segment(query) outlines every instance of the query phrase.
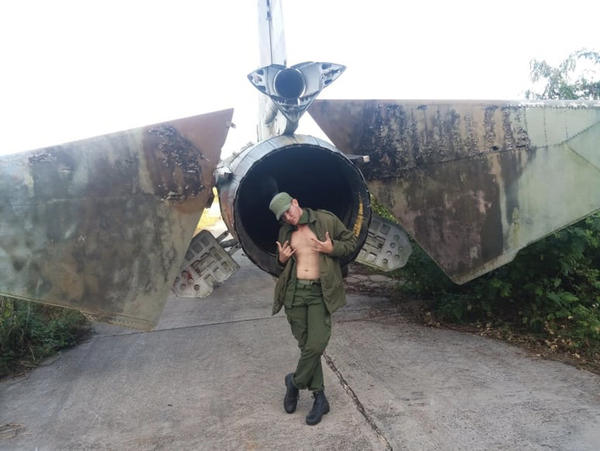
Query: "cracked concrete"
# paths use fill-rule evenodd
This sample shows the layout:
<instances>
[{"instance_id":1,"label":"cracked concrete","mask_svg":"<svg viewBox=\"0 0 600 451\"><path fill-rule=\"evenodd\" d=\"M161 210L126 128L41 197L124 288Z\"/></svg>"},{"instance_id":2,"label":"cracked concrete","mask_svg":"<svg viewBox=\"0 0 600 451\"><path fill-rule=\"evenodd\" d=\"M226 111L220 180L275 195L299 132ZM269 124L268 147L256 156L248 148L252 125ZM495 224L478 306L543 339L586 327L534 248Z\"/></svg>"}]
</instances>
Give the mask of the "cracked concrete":
<instances>
[{"instance_id":1,"label":"cracked concrete","mask_svg":"<svg viewBox=\"0 0 600 451\"><path fill-rule=\"evenodd\" d=\"M357 409L363 416L375 433L385 446L385 448L391 450L392 448L390 443L372 417L370 416L352 388L338 369L333 361L326 352L322 356L328 366L338 378L341 385L354 403Z\"/></svg>"},{"instance_id":2,"label":"cracked concrete","mask_svg":"<svg viewBox=\"0 0 600 451\"><path fill-rule=\"evenodd\" d=\"M542 360L504 343L454 331L427 328L409 323L385 299L351 295L347 306L334 316L333 332L324 365L326 389L332 410L315 428L303 424L312 400L303 392L296 412L285 415L282 404L284 375L294 367L299 353L284 315L270 316L273 279L238 255L241 270L207 300L170 299L156 331L144 333L98 324L93 338L22 378L2 381L0 387L0 450L29 449L399 449L597 449L600 442L600 377L560 363Z\"/></svg>"}]
</instances>

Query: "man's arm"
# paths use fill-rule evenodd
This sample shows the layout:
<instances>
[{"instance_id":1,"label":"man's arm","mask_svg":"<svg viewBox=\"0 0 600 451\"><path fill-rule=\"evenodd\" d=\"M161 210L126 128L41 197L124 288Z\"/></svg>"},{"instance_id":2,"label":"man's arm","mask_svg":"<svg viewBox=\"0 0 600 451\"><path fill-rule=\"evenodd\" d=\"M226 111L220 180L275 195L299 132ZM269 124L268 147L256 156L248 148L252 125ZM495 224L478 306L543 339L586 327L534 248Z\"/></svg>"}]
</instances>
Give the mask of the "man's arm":
<instances>
[{"instance_id":1,"label":"man's arm","mask_svg":"<svg viewBox=\"0 0 600 451\"><path fill-rule=\"evenodd\" d=\"M333 217L333 249L330 253L329 256L340 258L349 256L355 249L357 242L355 235L349 230L345 226L334 214Z\"/></svg>"},{"instance_id":2,"label":"man's arm","mask_svg":"<svg viewBox=\"0 0 600 451\"><path fill-rule=\"evenodd\" d=\"M339 258L351 255L355 249L357 242L355 235L345 227L345 225L332 213L321 209L322 215L328 215L324 219L326 227L325 240L321 241L316 238L311 238L314 250L318 252L326 254L332 257Z\"/></svg>"}]
</instances>

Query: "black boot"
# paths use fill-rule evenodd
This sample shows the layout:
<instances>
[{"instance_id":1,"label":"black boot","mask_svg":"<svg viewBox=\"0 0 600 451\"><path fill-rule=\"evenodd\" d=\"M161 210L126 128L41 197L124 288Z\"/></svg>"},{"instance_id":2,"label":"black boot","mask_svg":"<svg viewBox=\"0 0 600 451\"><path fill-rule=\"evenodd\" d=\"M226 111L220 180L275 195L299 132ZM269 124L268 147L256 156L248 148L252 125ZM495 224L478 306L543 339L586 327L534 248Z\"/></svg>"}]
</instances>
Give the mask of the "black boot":
<instances>
[{"instance_id":1,"label":"black boot","mask_svg":"<svg viewBox=\"0 0 600 451\"><path fill-rule=\"evenodd\" d=\"M306 423L309 425L315 425L319 423L323 415L328 413L330 408L327 400L323 391L317 391L313 392L314 400L313 406L310 412L306 417Z\"/></svg>"},{"instance_id":2,"label":"black boot","mask_svg":"<svg viewBox=\"0 0 600 451\"><path fill-rule=\"evenodd\" d=\"M284 399L284 408L287 413L293 413L296 409L298 399L299 391L294 385L293 380L293 373L289 373L284 379L286 387L286 393Z\"/></svg>"}]
</instances>

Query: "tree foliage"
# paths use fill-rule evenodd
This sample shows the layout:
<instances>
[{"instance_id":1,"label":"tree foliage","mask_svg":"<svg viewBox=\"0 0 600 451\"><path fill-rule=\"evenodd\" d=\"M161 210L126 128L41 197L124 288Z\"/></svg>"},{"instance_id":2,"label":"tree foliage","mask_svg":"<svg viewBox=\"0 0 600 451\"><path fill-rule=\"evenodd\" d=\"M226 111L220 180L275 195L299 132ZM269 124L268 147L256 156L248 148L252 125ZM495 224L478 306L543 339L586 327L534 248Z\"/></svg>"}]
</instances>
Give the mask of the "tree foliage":
<instances>
[{"instance_id":1,"label":"tree foliage","mask_svg":"<svg viewBox=\"0 0 600 451\"><path fill-rule=\"evenodd\" d=\"M534 91L533 88L526 91L526 98L531 99L569 99L600 100L600 52L582 49L572 53L555 68L544 60L533 59L530 63L530 76L533 83L541 84L541 91Z\"/></svg>"}]
</instances>

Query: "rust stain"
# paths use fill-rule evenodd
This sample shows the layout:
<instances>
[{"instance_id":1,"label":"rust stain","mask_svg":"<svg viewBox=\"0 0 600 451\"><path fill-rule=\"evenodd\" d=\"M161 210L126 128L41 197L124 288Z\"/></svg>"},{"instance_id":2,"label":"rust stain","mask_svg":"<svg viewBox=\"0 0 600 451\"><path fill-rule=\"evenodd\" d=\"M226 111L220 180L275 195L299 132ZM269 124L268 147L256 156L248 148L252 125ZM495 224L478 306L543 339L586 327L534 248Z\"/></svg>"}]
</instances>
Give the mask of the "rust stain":
<instances>
[{"instance_id":1,"label":"rust stain","mask_svg":"<svg viewBox=\"0 0 600 451\"><path fill-rule=\"evenodd\" d=\"M483 155L494 152L528 148L530 144L525 130L521 127L515 127L510 114L518 114L518 108L476 104L456 103L420 104L416 101L403 103L388 101L316 101L309 111L328 136L346 153L370 156L370 163L361 168L366 178L371 180L397 176L399 171Z\"/></svg>"},{"instance_id":2,"label":"rust stain","mask_svg":"<svg viewBox=\"0 0 600 451\"><path fill-rule=\"evenodd\" d=\"M204 158L202 152L170 125L164 125L146 129L143 140L143 148L147 161L152 162L148 166L150 177L156 193L162 199L172 201L184 201L197 195L206 188L202 183L202 166Z\"/></svg>"},{"instance_id":3,"label":"rust stain","mask_svg":"<svg viewBox=\"0 0 600 451\"><path fill-rule=\"evenodd\" d=\"M388 206L406 230L433 259L456 281L468 280L470 271L502 255L505 247L502 213L508 207L511 212L518 208L518 197L509 193L505 198L504 185L512 186L519 175L522 166L517 153L509 152L492 158L499 160L497 168L486 156L468 160L459 160L403 172L401 177L369 181L369 187L378 200ZM500 178L503 184L497 183Z\"/></svg>"}]
</instances>

